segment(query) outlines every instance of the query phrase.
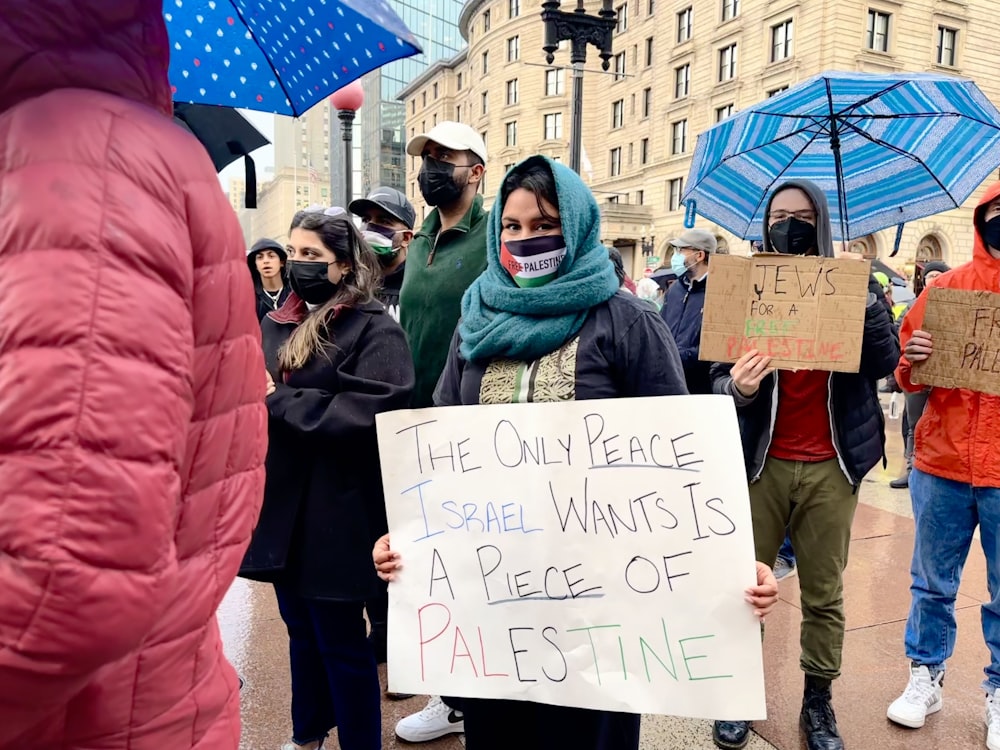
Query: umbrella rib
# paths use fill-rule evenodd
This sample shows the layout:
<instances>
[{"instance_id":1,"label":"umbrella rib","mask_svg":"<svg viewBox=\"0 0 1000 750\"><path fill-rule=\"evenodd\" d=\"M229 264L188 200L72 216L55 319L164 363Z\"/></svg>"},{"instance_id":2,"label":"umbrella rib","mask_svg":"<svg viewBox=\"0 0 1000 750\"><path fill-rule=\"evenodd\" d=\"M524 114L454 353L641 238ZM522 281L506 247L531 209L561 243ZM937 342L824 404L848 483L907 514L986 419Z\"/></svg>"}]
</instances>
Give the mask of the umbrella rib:
<instances>
[{"instance_id":1,"label":"umbrella rib","mask_svg":"<svg viewBox=\"0 0 1000 750\"><path fill-rule=\"evenodd\" d=\"M847 209L840 144L840 135L837 125L838 119L833 110L832 90L829 79L825 79L825 84L831 124L830 147L833 152L837 186L838 210L840 215L841 235L841 241L845 242L851 238L847 234Z\"/></svg>"},{"instance_id":2,"label":"umbrella rib","mask_svg":"<svg viewBox=\"0 0 1000 750\"><path fill-rule=\"evenodd\" d=\"M854 110L865 105L907 83L909 81L899 81L894 84L870 95L864 99L855 102L849 105L842 110L836 113L837 117L841 117L846 116ZM832 113L832 96L829 86L829 79L826 79L828 93L831 97L830 99L831 115Z\"/></svg>"},{"instance_id":3,"label":"umbrella rib","mask_svg":"<svg viewBox=\"0 0 1000 750\"><path fill-rule=\"evenodd\" d=\"M949 191L940 180L921 158L894 145L872 136L851 123L845 123L848 127L862 137L871 142L897 154L898 155L911 160L920 165L948 197L956 208L960 205L955 200Z\"/></svg>"},{"instance_id":4,"label":"umbrella rib","mask_svg":"<svg viewBox=\"0 0 1000 750\"><path fill-rule=\"evenodd\" d=\"M292 110L293 116L297 118L298 114L296 106L293 102L291 93L286 87L284 82L270 58L259 42L257 36L251 32L249 24L244 16L242 9L233 0L229 0L230 4L249 33L250 39L259 50L270 68Z\"/></svg>"}]
</instances>

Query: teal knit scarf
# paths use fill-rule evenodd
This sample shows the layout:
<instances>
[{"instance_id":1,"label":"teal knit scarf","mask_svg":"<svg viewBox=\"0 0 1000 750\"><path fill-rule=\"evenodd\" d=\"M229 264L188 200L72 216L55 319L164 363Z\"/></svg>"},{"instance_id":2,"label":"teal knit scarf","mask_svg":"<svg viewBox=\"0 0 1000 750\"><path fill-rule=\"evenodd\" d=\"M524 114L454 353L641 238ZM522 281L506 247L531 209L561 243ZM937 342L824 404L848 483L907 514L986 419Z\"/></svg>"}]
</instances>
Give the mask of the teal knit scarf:
<instances>
[{"instance_id":1,"label":"teal knit scarf","mask_svg":"<svg viewBox=\"0 0 1000 750\"><path fill-rule=\"evenodd\" d=\"M619 283L606 248L599 240L600 211L594 197L578 175L567 167L542 156L533 156L524 162L541 159L552 172L556 183L558 206L567 252L555 279L540 287L520 289L500 263L499 252L503 205L499 192L488 219L487 246L487 268L468 289L462 299L462 318L459 324L462 356L468 361L498 357L531 361L554 351L578 333L592 308L609 300L618 291Z\"/></svg>"}]
</instances>

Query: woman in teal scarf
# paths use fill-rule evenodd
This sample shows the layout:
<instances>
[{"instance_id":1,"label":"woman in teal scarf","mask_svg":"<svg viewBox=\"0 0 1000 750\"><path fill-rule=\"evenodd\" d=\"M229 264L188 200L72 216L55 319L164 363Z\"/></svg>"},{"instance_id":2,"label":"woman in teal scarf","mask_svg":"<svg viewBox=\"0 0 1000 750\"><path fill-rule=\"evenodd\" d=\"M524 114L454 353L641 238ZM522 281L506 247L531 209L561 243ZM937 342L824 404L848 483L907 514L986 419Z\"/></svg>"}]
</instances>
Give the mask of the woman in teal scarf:
<instances>
[{"instance_id":1,"label":"woman in teal scarf","mask_svg":"<svg viewBox=\"0 0 1000 750\"><path fill-rule=\"evenodd\" d=\"M655 310L630 294L621 293L613 264L599 238L599 209L589 189L573 171L542 156L533 156L513 168L506 176L488 221L487 269L470 287L462 300L462 317L434 397L437 406L530 402L687 394L679 353L666 326ZM561 746L578 750L638 750L639 715L506 700L463 699L467 750L550 750ZM758 566L759 587L748 593L759 615L766 614L777 600L777 588L767 566ZM383 536L373 553L380 575L390 581L400 559Z\"/></svg>"}]
</instances>

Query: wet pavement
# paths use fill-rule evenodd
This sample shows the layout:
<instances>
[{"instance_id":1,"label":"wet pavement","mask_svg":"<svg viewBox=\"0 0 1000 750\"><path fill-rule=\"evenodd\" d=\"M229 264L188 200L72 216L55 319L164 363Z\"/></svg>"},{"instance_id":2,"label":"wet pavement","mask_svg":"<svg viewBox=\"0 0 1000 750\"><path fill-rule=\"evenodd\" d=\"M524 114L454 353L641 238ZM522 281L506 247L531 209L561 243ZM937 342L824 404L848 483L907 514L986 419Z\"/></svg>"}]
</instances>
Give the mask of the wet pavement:
<instances>
[{"instance_id":1,"label":"wet pavement","mask_svg":"<svg viewBox=\"0 0 1000 750\"><path fill-rule=\"evenodd\" d=\"M889 468L876 467L863 484L854 525L850 561L845 577L847 632L844 649L843 676L834 685L834 704L847 750L903 750L913 747L961 749L986 747L981 683L988 656L980 628L979 605L988 598L983 552L975 541L964 575L957 603L958 639L955 654L948 667L944 709L919 730L904 730L887 722L884 711L905 685L908 675L902 640L909 603L909 563L914 532L908 492L887 486L903 467L898 420L887 423ZM219 612L226 652L246 681L242 696L243 722L242 750L277 750L290 735L288 708L290 699L286 634L269 587L237 579ZM780 583L781 602L768 620L764 645L768 720L756 724L749 748L791 750L806 748L797 726L803 679L798 666L799 591L797 576ZM643 750L708 750L712 747L710 722L649 715L643 719ZM412 747L395 739L393 728L398 719L425 706L425 696L402 701L383 701L384 750ZM419 746L428 750L455 750L463 747L459 737L451 736ZM326 748L340 748L334 737L329 739Z\"/></svg>"}]
</instances>

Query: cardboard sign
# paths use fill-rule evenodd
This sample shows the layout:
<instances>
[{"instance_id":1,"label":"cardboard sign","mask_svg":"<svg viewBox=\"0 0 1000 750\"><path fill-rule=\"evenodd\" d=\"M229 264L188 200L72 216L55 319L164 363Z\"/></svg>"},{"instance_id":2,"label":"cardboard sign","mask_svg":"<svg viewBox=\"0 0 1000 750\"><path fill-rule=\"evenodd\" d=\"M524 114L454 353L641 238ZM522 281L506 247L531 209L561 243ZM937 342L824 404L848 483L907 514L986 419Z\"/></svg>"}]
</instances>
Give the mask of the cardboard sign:
<instances>
[{"instance_id":1,"label":"cardboard sign","mask_svg":"<svg viewBox=\"0 0 1000 750\"><path fill-rule=\"evenodd\" d=\"M911 377L914 383L949 388L964 388L1000 396L1000 293L939 288L931 286L928 290L928 298L922 328L933 335L933 353L926 361L914 363Z\"/></svg>"},{"instance_id":2,"label":"cardboard sign","mask_svg":"<svg viewBox=\"0 0 1000 750\"><path fill-rule=\"evenodd\" d=\"M857 372L859 367L871 262L834 258L759 254L749 258L715 254L710 260L699 355L705 361L734 362L752 348L772 357L774 367L791 370L803 369Z\"/></svg>"},{"instance_id":3,"label":"cardboard sign","mask_svg":"<svg viewBox=\"0 0 1000 750\"><path fill-rule=\"evenodd\" d=\"M760 627L743 595L756 578L748 492L734 404L727 396L686 396L493 406L452 407L380 414L377 423L384 483L392 547L400 552L403 568L389 588L388 682L392 691L525 700L594 709L728 719L765 717Z\"/></svg>"}]
</instances>

